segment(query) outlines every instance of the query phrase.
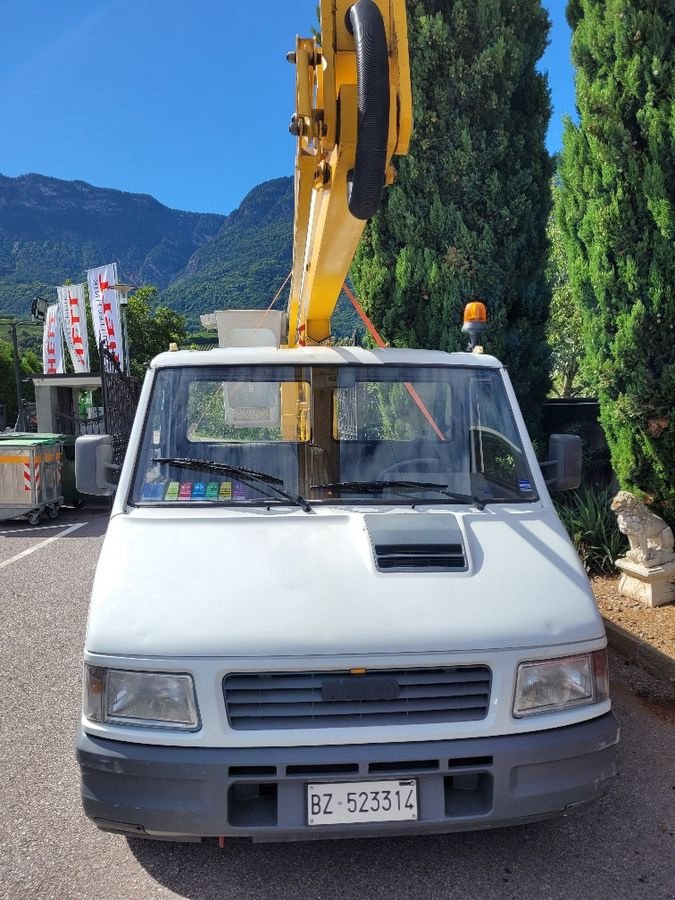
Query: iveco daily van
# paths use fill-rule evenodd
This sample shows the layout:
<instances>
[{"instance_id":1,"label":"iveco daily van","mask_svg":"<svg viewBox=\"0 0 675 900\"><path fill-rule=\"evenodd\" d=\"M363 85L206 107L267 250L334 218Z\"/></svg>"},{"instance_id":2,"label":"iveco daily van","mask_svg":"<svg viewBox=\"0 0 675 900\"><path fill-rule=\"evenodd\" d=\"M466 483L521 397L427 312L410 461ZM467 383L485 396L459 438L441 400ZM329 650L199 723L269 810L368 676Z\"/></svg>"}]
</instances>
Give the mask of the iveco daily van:
<instances>
[{"instance_id":1,"label":"iveco daily van","mask_svg":"<svg viewBox=\"0 0 675 900\"><path fill-rule=\"evenodd\" d=\"M489 355L388 349L259 347L164 353L154 360L146 377L94 582L84 651L84 703L77 749L85 813L103 830L179 841L242 835L259 841L466 830L527 822L569 811L603 795L615 773L618 726L609 704L605 632L583 568L552 506L546 482L558 489L578 483L576 439L554 436L544 479L504 366ZM110 437L80 438L77 459L79 490L110 491Z\"/></svg>"}]
</instances>

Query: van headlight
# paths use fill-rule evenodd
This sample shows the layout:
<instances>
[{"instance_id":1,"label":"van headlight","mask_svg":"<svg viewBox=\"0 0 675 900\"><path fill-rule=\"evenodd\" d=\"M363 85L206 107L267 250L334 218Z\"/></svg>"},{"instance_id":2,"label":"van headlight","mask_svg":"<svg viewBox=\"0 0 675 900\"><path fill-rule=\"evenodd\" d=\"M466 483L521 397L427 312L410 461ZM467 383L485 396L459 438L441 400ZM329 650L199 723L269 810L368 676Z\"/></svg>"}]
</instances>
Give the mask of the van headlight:
<instances>
[{"instance_id":1,"label":"van headlight","mask_svg":"<svg viewBox=\"0 0 675 900\"><path fill-rule=\"evenodd\" d=\"M606 649L590 653L555 659L522 663L518 667L513 713L515 718L605 701L609 697Z\"/></svg>"},{"instance_id":2,"label":"van headlight","mask_svg":"<svg viewBox=\"0 0 675 900\"><path fill-rule=\"evenodd\" d=\"M159 673L122 670L85 665L83 708L85 716L95 722L148 727L159 727L186 730L197 730L200 726L193 681L189 674Z\"/></svg>"}]
</instances>

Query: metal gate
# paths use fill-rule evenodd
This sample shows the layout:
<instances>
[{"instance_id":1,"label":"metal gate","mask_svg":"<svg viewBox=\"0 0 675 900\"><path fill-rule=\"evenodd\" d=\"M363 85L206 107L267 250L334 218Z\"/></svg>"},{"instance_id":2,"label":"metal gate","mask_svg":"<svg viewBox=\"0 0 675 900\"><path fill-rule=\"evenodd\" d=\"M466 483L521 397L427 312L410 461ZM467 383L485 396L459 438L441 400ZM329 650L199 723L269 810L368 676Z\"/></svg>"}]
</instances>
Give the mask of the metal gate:
<instances>
[{"instance_id":1,"label":"metal gate","mask_svg":"<svg viewBox=\"0 0 675 900\"><path fill-rule=\"evenodd\" d=\"M105 431L112 439L112 464L122 467L140 394L141 384L138 378L126 375L121 369L117 361L106 345L102 343L99 348L103 396ZM117 483L119 476L119 470L115 470L111 475L111 482Z\"/></svg>"}]
</instances>

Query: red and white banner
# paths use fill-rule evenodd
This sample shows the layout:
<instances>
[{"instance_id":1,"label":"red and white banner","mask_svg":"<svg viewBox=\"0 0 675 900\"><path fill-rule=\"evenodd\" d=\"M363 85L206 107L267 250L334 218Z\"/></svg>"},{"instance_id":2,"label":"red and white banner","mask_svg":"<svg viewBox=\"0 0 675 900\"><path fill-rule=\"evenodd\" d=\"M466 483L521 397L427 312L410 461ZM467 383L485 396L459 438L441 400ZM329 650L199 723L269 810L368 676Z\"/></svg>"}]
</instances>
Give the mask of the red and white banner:
<instances>
[{"instance_id":1,"label":"red and white banner","mask_svg":"<svg viewBox=\"0 0 675 900\"><path fill-rule=\"evenodd\" d=\"M48 305L45 318L43 334L43 370L45 374L64 374L64 368L62 326L59 303Z\"/></svg>"},{"instance_id":2,"label":"red and white banner","mask_svg":"<svg viewBox=\"0 0 675 900\"><path fill-rule=\"evenodd\" d=\"M85 293L83 284L58 287L57 292L66 344L68 348L73 365L75 373L86 373L90 371L86 318Z\"/></svg>"},{"instance_id":3,"label":"red and white banner","mask_svg":"<svg viewBox=\"0 0 675 900\"><path fill-rule=\"evenodd\" d=\"M117 270L117 263L112 263L104 266L88 270L87 275L90 303L92 314L95 336L98 344L104 343L115 358L122 369L124 368L122 331L121 330L119 294L111 287L118 283Z\"/></svg>"},{"instance_id":4,"label":"red and white banner","mask_svg":"<svg viewBox=\"0 0 675 900\"><path fill-rule=\"evenodd\" d=\"M31 462L24 462L24 491L29 492L35 487L36 495L40 495L41 476L40 471L40 463L36 461L34 464L34 479Z\"/></svg>"}]
</instances>

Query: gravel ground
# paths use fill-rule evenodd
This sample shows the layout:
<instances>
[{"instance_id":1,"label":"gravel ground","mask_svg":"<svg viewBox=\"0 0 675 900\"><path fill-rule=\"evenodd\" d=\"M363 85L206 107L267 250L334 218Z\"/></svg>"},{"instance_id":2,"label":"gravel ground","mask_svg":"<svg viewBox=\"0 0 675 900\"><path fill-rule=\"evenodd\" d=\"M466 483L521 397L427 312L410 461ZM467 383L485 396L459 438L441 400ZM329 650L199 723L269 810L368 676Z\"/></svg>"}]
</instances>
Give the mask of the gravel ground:
<instances>
[{"instance_id":1,"label":"gravel ground","mask_svg":"<svg viewBox=\"0 0 675 900\"><path fill-rule=\"evenodd\" d=\"M672 689L612 656L613 703L622 725L618 778L609 796L577 815L536 825L494 831L429 837L270 845L231 841L222 852L215 844L186 845L130 840L98 832L81 813L74 749L75 728L79 719L81 655L89 589L106 522L103 516L74 515L64 525L86 520L88 525L0 569L0 897L9 900L133 900L158 897L184 897L199 900L293 900L369 898L425 900L531 898L538 900L675 900L675 700ZM0 561L44 541L51 531L31 537L0 535Z\"/></svg>"},{"instance_id":2,"label":"gravel ground","mask_svg":"<svg viewBox=\"0 0 675 900\"><path fill-rule=\"evenodd\" d=\"M625 629L667 655L675 658L675 604L668 604L660 607L650 608L619 594L618 588L619 578L615 577L596 577L591 580L593 590L600 612L604 617Z\"/></svg>"}]
</instances>

